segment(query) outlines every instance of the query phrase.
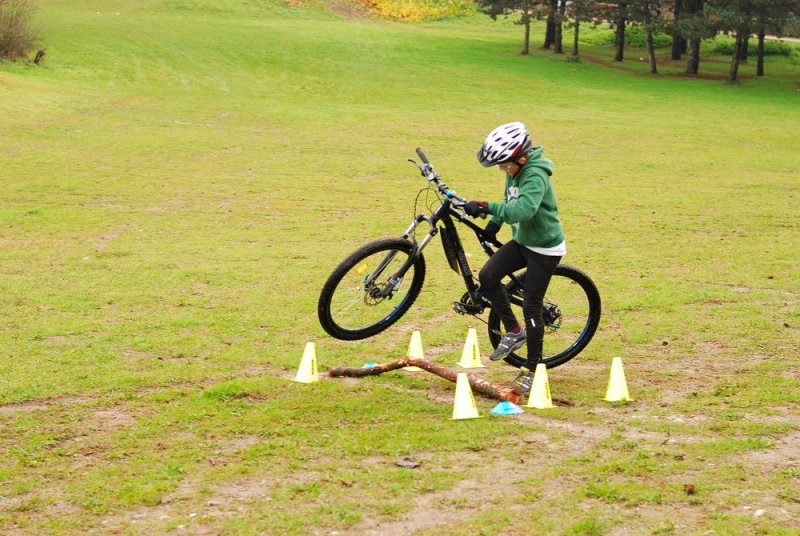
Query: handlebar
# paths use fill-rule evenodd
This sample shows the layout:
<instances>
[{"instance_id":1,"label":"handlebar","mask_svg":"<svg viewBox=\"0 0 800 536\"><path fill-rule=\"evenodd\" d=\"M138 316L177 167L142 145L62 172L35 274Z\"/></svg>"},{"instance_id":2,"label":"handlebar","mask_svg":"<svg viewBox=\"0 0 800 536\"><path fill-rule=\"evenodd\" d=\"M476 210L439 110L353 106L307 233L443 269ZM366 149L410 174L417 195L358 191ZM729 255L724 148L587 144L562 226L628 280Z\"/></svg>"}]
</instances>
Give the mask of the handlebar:
<instances>
[{"instance_id":1,"label":"handlebar","mask_svg":"<svg viewBox=\"0 0 800 536\"><path fill-rule=\"evenodd\" d=\"M416 153L422 161L422 166L412 159L408 160L415 164L420 170L423 176L430 182L435 183L439 191L449 199L453 200L453 205L459 207L467 203L467 200L460 196L455 192L449 189L445 183L443 182L435 171L432 165L424 153L421 148L416 148Z\"/></svg>"}]
</instances>

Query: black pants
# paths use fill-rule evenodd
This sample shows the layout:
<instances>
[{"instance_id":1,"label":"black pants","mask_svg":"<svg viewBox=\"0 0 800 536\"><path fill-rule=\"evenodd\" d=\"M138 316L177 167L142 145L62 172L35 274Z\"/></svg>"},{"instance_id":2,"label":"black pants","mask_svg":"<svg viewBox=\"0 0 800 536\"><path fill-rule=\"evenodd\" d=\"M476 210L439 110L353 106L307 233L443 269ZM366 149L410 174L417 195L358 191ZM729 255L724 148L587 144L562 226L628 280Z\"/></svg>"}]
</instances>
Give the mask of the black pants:
<instances>
[{"instance_id":1,"label":"black pants","mask_svg":"<svg viewBox=\"0 0 800 536\"><path fill-rule=\"evenodd\" d=\"M503 245L488 261L480 271L479 278L483 295L491 302L492 306L499 315L506 331L516 328L519 324L511 308L508 296L501 281L502 278L522 269L527 269L524 285L524 295L523 310L527 340L527 364L530 371L541 360L544 331L544 326L542 313L544 296L552 276L562 257L542 255L512 240Z\"/></svg>"}]
</instances>

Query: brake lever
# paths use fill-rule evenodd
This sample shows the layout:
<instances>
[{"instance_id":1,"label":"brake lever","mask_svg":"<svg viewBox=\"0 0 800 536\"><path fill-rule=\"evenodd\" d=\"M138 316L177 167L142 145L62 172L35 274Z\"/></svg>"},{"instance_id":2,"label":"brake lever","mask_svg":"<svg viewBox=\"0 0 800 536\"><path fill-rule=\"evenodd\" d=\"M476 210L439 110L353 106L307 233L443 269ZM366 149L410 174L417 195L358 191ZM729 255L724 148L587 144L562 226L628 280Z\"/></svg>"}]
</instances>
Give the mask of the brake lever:
<instances>
[{"instance_id":1,"label":"brake lever","mask_svg":"<svg viewBox=\"0 0 800 536\"><path fill-rule=\"evenodd\" d=\"M419 164L414 160L408 157L407 161L411 162L421 171L421 175L430 181L438 177L434 170L432 164L428 163Z\"/></svg>"},{"instance_id":2,"label":"brake lever","mask_svg":"<svg viewBox=\"0 0 800 536\"><path fill-rule=\"evenodd\" d=\"M416 166L423 176L425 176L424 168L413 159L411 158L409 158L406 160L412 163Z\"/></svg>"}]
</instances>

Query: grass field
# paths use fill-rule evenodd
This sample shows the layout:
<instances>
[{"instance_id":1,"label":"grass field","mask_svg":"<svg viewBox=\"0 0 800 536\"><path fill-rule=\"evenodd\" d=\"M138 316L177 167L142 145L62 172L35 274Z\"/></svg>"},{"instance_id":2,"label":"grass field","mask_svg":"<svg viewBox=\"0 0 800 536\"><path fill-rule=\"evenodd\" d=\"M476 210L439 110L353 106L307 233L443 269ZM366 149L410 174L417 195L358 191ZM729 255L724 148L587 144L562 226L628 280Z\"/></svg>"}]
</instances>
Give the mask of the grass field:
<instances>
[{"instance_id":1,"label":"grass field","mask_svg":"<svg viewBox=\"0 0 800 536\"><path fill-rule=\"evenodd\" d=\"M666 65L652 78L633 49L621 69L605 65L613 51L587 44L582 51L594 60L574 63L540 50L520 57L521 27L480 17L414 24L381 21L345 3L229 0L40 1L37 17L48 52L44 66L0 63L0 534L445 534L800 534L800 272L797 267L800 148L800 67L789 57L769 58L764 79L754 77L754 61L741 67L742 84L677 75L683 67ZM451 421L454 385L428 374L402 372L358 380L328 379L327 368L403 357L413 330L421 330L427 358L455 368L468 328L476 327L484 356L490 350L484 324L448 308L464 292L436 243L425 251L429 270L422 296L404 319L384 334L355 344L327 338L316 320L316 300L325 278L342 258L368 240L401 234L414 215L414 197L425 182L406 159L422 146L450 186L468 198L499 198L502 177L477 165L474 154L489 129L516 118L524 121L557 165L554 179L570 251L565 259L593 276L605 301L600 331L584 354L549 373L552 395L573 404L506 418L488 414L497 401L477 397L482 419ZM620 406L602 401L613 356L622 356L633 402ZM307 341L315 341L322 381L311 386L292 382ZM517 371L492 363L483 374L494 383L509 383ZM727 57L704 57L701 72L726 74ZM422 463L416 470L395 465L404 456Z\"/></svg>"}]
</instances>

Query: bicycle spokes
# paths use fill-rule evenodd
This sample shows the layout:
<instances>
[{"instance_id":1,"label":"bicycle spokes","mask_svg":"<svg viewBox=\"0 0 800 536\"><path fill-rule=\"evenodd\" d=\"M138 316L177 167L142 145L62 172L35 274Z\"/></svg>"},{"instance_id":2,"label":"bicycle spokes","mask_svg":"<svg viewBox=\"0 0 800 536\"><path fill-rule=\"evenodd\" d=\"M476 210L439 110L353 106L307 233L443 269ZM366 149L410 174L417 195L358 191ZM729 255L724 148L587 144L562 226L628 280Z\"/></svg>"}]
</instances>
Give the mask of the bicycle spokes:
<instances>
[{"instance_id":1,"label":"bicycle spokes","mask_svg":"<svg viewBox=\"0 0 800 536\"><path fill-rule=\"evenodd\" d=\"M365 257L360 259L342 273L339 281L330 298L330 317L341 330L359 330L379 323L392 316L408 294L410 286L404 284L405 279L414 280L414 264L410 267L403 278L397 275L403 268L410 257L410 252L392 249L366 252Z\"/></svg>"}]
</instances>

